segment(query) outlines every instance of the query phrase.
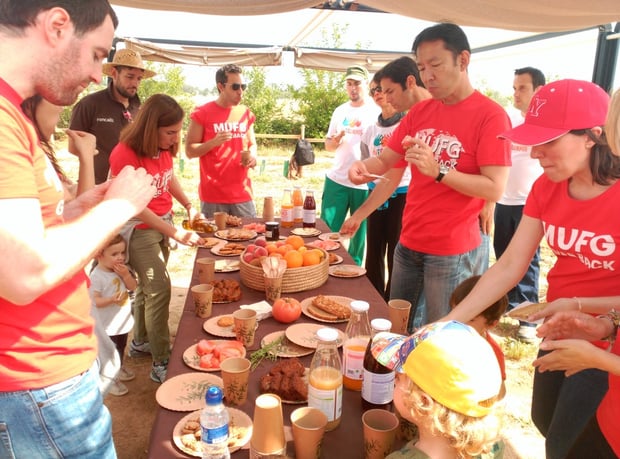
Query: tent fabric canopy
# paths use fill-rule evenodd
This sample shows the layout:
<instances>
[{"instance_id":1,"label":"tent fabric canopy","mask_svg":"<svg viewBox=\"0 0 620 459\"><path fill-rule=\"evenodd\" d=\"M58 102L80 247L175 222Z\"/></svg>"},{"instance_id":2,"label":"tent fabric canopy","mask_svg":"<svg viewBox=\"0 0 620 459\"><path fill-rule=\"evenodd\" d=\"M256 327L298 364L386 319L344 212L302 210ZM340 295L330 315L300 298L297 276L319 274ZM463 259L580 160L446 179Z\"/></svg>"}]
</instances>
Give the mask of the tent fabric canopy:
<instances>
[{"instance_id":1,"label":"tent fabric canopy","mask_svg":"<svg viewBox=\"0 0 620 459\"><path fill-rule=\"evenodd\" d=\"M539 0L440 0L363 0L363 5L387 12L434 22L450 21L463 26L488 27L533 32L547 32L573 30L620 21L620 0L547 0L543 2ZM135 8L233 16L260 15L287 12L307 8L320 7L324 4L313 0L111 0L112 4ZM324 3L340 4L353 10L355 4L348 0L332 0Z\"/></svg>"}]
</instances>

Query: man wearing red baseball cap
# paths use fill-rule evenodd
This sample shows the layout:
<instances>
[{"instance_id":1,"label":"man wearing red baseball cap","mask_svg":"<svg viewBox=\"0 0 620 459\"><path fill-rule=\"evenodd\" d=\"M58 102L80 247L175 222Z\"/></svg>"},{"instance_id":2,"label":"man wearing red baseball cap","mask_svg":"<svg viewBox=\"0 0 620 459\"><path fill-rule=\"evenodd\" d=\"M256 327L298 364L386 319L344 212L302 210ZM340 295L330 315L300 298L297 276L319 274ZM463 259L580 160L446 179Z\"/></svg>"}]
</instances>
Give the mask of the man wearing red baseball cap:
<instances>
[{"instance_id":1,"label":"man wearing red baseball cap","mask_svg":"<svg viewBox=\"0 0 620 459\"><path fill-rule=\"evenodd\" d=\"M535 321L560 311L576 311L594 314L606 313L620 302L620 285L617 272L620 262L620 175L620 158L614 156L606 141L603 129L609 104L609 96L594 83L576 80L560 80L546 85L536 93L530 104L523 124L506 132L501 136L515 143L532 146L531 156L539 161L545 173L534 183L526 202L521 222L506 251L480 280L469 295L447 317L465 322L481 312L483 306L497 300L520 280L543 236L557 259L548 276L547 307L529 317L528 321ZM535 372L531 419L546 438L546 457L550 459L565 458L574 442L594 414L608 388L607 373L597 369L585 369L567 377L563 371Z\"/></svg>"}]
</instances>

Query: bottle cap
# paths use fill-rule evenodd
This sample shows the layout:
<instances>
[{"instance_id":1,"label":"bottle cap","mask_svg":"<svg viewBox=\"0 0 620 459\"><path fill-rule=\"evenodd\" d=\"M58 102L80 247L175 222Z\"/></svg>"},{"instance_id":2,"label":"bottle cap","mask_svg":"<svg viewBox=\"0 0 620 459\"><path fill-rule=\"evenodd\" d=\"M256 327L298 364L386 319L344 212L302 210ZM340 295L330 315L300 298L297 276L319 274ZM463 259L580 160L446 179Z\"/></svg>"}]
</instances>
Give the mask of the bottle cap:
<instances>
[{"instance_id":1,"label":"bottle cap","mask_svg":"<svg viewBox=\"0 0 620 459\"><path fill-rule=\"evenodd\" d=\"M359 300L354 300L356 301L352 301L350 305L351 309L352 309L357 312L363 312L368 311L369 307L369 303L368 302Z\"/></svg>"},{"instance_id":2,"label":"bottle cap","mask_svg":"<svg viewBox=\"0 0 620 459\"><path fill-rule=\"evenodd\" d=\"M392 324L389 320L381 318L376 318L371 321L371 328L379 332L382 331L390 331Z\"/></svg>"},{"instance_id":3,"label":"bottle cap","mask_svg":"<svg viewBox=\"0 0 620 459\"><path fill-rule=\"evenodd\" d=\"M217 386L210 386L207 391L205 396L206 404L209 405L216 405L222 402L223 396L221 388Z\"/></svg>"},{"instance_id":4,"label":"bottle cap","mask_svg":"<svg viewBox=\"0 0 620 459\"><path fill-rule=\"evenodd\" d=\"M325 327L327 328L322 328L316 331L317 336L320 341L329 342L335 342L338 338L338 333L336 329L332 328L329 328Z\"/></svg>"}]
</instances>

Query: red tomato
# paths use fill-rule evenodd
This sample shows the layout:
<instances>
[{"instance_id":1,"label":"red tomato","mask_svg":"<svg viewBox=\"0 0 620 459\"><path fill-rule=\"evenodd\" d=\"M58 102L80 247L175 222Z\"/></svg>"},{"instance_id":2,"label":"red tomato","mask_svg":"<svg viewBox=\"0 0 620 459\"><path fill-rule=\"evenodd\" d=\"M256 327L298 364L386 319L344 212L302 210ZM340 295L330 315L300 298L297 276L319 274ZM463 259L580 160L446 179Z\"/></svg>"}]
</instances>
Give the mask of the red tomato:
<instances>
[{"instance_id":1,"label":"red tomato","mask_svg":"<svg viewBox=\"0 0 620 459\"><path fill-rule=\"evenodd\" d=\"M301 313L301 305L299 301L293 298L286 297L282 297L275 301L272 308L272 314L275 319L280 322L284 323L288 323L292 322L296 320L300 317Z\"/></svg>"},{"instance_id":2,"label":"red tomato","mask_svg":"<svg viewBox=\"0 0 620 459\"><path fill-rule=\"evenodd\" d=\"M212 341L205 339L201 339L197 344L196 351L198 355L204 355L212 353L216 346L216 344Z\"/></svg>"}]
</instances>

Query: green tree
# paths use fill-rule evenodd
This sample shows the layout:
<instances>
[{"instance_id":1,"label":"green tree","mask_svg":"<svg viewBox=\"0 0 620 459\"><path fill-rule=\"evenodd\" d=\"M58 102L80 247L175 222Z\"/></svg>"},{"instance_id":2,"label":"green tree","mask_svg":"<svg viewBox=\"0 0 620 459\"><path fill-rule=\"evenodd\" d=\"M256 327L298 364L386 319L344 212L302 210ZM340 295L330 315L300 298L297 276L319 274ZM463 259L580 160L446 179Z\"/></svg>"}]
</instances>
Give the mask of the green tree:
<instances>
[{"instance_id":1,"label":"green tree","mask_svg":"<svg viewBox=\"0 0 620 459\"><path fill-rule=\"evenodd\" d=\"M248 83L247 91L244 94L243 103L249 107L256 116L255 129L255 133L284 133L275 131L275 127L279 125L279 120L283 118L283 105L281 97L283 91L274 84L268 85L266 82L266 73L264 67L252 67L244 70L245 79Z\"/></svg>"},{"instance_id":2,"label":"green tree","mask_svg":"<svg viewBox=\"0 0 620 459\"><path fill-rule=\"evenodd\" d=\"M319 138L324 137L327 131L332 114L335 108L348 100L343 84L343 75L338 72L320 70L302 69L302 76L305 84L293 93L298 103L298 111L306 127L306 137ZM342 47L342 37L346 35L348 24L342 25L334 24L331 31L323 29L321 46L325 48L337 48Z\"/></svg>"}]
</instances>

